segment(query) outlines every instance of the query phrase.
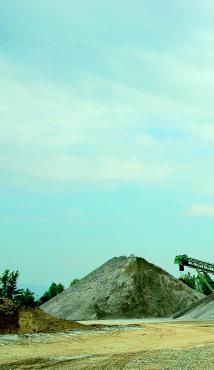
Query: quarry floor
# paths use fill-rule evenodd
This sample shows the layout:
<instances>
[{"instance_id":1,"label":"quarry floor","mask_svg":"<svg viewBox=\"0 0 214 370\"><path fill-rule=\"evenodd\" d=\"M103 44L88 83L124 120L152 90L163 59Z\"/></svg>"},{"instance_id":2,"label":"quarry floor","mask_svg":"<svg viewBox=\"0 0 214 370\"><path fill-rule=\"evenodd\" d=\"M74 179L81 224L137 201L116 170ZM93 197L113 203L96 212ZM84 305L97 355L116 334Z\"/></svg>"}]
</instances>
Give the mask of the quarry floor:
<instances>
[{"instance_id":1,"label":"quarry floor","mask_svg":"<svg viewBox=\"0 0 214 370\"><path fill-rule=\"evenodd\" d=\"M185 322L177 321L137 320L118 321L103 322L114 325L86 331L74 331L50 334L36 334L0 335L0 369L4 370L15 369L109 369L140 369L151 370L156 369L173 370L214 369L214 321L191 321Z\"/></svg>"}]
</instances>

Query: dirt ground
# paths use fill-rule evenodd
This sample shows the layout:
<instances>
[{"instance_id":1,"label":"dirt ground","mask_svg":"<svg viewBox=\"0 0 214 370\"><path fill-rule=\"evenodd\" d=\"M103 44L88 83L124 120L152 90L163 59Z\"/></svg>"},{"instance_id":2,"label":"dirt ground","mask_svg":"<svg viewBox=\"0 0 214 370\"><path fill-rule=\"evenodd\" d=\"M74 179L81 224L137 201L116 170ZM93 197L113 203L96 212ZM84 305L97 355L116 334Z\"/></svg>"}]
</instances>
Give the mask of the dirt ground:
<instances>
[{"instance_id":1,"label":"dirt ground","mask_svg":"<svg viewBox=\"0 0 214 370\"><path fill-rule=\"evenodd\" d=\"M61 333L25 334L9 334L0 336L0 369L4 370L15 369L101 369L140 369L151 370L156 369L173 370L205 370L214 368L214 321L186 322L177 321L159 322L142 322L144 321L133 324L127 324L123 321L123 325L105 327L99 329L79 330Z\"/></svg>"}]
</instances>

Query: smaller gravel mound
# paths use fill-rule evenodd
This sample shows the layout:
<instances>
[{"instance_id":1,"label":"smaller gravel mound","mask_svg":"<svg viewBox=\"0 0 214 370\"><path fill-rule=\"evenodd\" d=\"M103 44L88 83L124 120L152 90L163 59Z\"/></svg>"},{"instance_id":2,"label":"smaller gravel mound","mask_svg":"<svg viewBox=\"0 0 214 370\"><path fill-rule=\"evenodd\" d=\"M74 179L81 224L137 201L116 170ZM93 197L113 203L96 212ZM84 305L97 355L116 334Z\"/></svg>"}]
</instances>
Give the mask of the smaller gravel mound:
<instances>
[{"instance_id":1,"label":"smaller gravel mound","mask_svg":"<svg viewBox=\"0 0 214 370\"><path fill-rule=\"evenodd\" d=\"M71 320L58 319L45 312L39 308L31 309L27 309L21 308L19 312L19 333L23 333L44 332L54 332L70 330L77 329L86 329L88 328L84 325Z\"/></svg>"},{"instance_id":2,"label":"smaller gravel mound","mask_svg":"<svg viewBox=\"0 0 214 370\"><path fill-rule=\"evenodd\" d=\"M45 312L39 308L25 308L15 304L11 301L7 299L0 298L0 334L13 333L25 333L48 332L53 332L70 330L77 329L88 329L89 327L71 320L58 319Z\"/></svg>"},{"instance_id":3,"label":"smaller gravel mound","mask_svg":"<svg viewBox=\"0 0 214 370\"><path fill-rule=\"evenodd\" d=\"M214 294L212 294L191 305L186 309L175 314L173 318L176 319L178 318L182 320L214 320Z\"/></svg>"}]
</instances>

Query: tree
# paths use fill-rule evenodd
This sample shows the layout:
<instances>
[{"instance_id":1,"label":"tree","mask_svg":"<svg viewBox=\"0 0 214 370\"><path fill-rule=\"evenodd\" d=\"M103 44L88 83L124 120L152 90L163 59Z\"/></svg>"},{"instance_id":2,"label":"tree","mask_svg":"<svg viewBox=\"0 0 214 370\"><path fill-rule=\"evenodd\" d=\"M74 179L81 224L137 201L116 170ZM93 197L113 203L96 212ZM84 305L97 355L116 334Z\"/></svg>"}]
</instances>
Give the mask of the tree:
<instances>
[{"instance_id":1,"label":"tree","mask_svg":"<svg viewBox=\"0 0 214 370\"><path fill-rule=\"evenodd\" d=\"M26 288L27 289L20 289L19 294L18 293L15 299L15 302L22 305L29 307L34 307L36 306L36 302L35 299L34 294L30 289Z\"/></svg>"},{"instance_id":2,"label":"tree","mask_svg":"<svg viewBox=\"0 0 214 370\"><path fill-rule=\"evenodd\" d=\"M191 275L191 274L189 271L187 274L181 275L183 276L179 279L189 286L194 289L206 295L209 295L211 292L209 288L205 282L199 274L195 275Z\"/></svg>"},{"instance_id":3,"label":"tree","mask_svg":"<svg viewBox=\"0 0 214 370\"><path fill-rule=\"evenodd\" d=\"M77 279L73 279L70 284L70 287L74 285L79 282L79 279L75 278Z\"/></svg>"},{"instance_id":4,"label":"tree","mask_svg":"<svg viewBox=\"0 0 214 370\"><path fill-rule=\"evenodd\" d=\"M0 278L0 296L6 298L10 299L16 303L19 304L27 306L34 307L36 304L34 296L34 293L27 288L28 289L17 289L17 281L19 276L19 272L17 271L9 271L9 269L6 269Z\"/></svg>"},{"instance_id":5,"label":"tree","mask_svg":"<svg viewBox=\"0 0 214 370\"><path fill-rule=\"evenodd\" d=\"M212 294L211 293L211 291L205 282L199 274L196 278L196 289L200 292L206 295Z\"/></svg>"},{"instance_id":6,"label":"tree","mask_svg":"<svg viewBox=\"0 0 214 370\"><path fill-rule=\"evenodd\" d=\"M11 271L10 273L9 269L6 269L0 278L0 296L2 296L2 297L14 300L19 292L20 292L17 288L17 281L19 276L19 272L17 271Z\"/></svg>"},{"instance_id":7,"label":"tree","mask_svg":"<svg viewBox=\"0 0 214 370\"><path fill-rule=\"evenodd\" d=\"M197 289L196 278L196 276L195 275L191 275L189 271L187 274L181 275L183 276L179 279L182 281L187 285L192 288L195 289Z\"/></svg>"},{"instance_id":8,"label":"tree","mask_svg":"<svg viewBox=\"0 0 214 370\"><path fill-rule=\"evenodd\" d=\"M64 287L61 283L56 284L54 281L50 286L49 288L43 295L40 299L40 301L42 304L46 302L63 291L64 291L65 288Z\"/></svg>"}]
</instances>

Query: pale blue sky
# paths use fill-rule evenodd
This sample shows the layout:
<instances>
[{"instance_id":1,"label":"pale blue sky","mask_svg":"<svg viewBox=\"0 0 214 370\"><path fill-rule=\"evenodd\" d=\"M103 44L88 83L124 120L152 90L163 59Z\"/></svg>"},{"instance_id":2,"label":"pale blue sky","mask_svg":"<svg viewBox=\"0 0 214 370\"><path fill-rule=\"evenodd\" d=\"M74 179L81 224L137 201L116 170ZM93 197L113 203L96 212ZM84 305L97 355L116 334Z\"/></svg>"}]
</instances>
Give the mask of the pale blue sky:
<instances>
[{"instance_id":1,"label":"pale blue sky","mask_svg":"<svg viewBox=\"0 0 214 370\"><path fill-rule=\"evenodd\" d=\"M18 269L21 275L20 283L48 286L53 280L68 285L73 278L80 278L113 256L134 254L144 257L178 276L177 267L173 265L174 255L184 253L209 261L213 261L214 185L214 116L213 101L214 79L214 6L212 1L142 1L80 0L76 2L69 0L21 0L0 1L0 182L1 198L0 222L2 247L0 269Z\"/></svg>"}]
</instances>

